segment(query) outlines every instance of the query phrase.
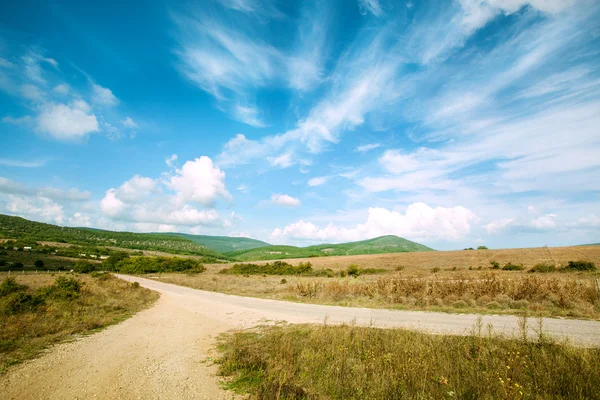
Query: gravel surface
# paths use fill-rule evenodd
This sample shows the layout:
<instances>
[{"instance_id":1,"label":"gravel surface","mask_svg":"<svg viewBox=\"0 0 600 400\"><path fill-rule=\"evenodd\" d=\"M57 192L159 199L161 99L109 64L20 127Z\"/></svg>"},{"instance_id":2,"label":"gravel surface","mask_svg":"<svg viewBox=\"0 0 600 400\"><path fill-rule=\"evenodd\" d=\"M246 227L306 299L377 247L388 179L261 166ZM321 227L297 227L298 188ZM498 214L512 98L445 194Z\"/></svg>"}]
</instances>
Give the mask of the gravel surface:
<instances>
[{"instance_id":1,"label":"gravel surface","mask_svg":"<svg viewBox=\"0 0 600 400\"><path fill-rule=\"evenodd\" d=\"M0 399L231 399L233 393L222 390L212 360L215 356L215 337L228 330L281 321L293 323L352 323L382 327L403 327L435 333L468 334L477 320L477 315L421 312L339 307L294 303L237 296L201 291L137 277L118 276L129 281L137 281L143 286L162 293L156 305L119 324L89 336L55 346L41 356L14 368L0 378ZM577 344L587 346L600 346L600 321L544 319L543 326L546 334L561 338L565 337ZM495 332L510 335L518 333L518 317L492 315L483 317L484 328L491 324Z\"/></svg>"}]
</instances>

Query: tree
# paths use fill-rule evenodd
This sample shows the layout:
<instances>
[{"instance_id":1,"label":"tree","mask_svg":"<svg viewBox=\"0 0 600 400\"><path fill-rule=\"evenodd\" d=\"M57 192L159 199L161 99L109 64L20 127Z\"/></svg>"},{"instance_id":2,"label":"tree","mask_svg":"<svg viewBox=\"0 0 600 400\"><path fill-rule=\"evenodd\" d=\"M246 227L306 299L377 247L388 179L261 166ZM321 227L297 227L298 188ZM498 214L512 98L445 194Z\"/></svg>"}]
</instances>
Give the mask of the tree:
<instances>
[{"instance_id":1,"label":"tree","mask_svg":"<svg viewBox=\"0 0 600 400\"><path fill-rule=\"evenodd\" d=\"M45 265L44 261L39 259L34 262L35 269L43 269Z\"/></svg>"},{"instance_id":2,"label":"tree","mask_svg":"<svg viewBox=\"0 0 600 400\"><path fill-rule=\"evenodd\" d=\"M486 246L482 245L480 247L479 245L477 249L480 250L488 250L488 248Z\"/></svg>"}]
</instances>

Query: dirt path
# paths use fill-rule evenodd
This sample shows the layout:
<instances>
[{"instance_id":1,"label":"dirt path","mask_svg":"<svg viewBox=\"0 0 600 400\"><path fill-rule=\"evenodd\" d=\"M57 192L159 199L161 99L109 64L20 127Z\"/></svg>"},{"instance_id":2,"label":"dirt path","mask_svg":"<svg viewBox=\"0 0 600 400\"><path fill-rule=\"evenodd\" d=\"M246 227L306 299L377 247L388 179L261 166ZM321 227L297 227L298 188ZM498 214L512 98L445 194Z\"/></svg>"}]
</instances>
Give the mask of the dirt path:
<instances>
[{"instance_id":1,"label":"dirt path","mask_svg":"<svg viewBox=\"0 0 600 400\"><path fill-rule=\"evenodd\" d=\"M331 323L354 322L361 325L372 325L382 327L408 327L432 332L464 334L470 331L476 320L477 316L436 313L378 310L302 304L235 296L201 291L136 277L122 276L127 280L137 282L162 294L155 306L138 314L122 323L76 341L59 345L40 357L15 368L0 378L0 398L5 399L220 399L232 398L231 394L220 389L215 367L207 359L214 356L213 349L215 338L219 333L235 328L247 327L262 323L284 320L293 323L327 321ZM567 336L577 343L587 345L600 345L600 322L588 321L545 319L544 324L545 333L556 336ZM486 316L483 320L484 326L491 324L496 332L512 334L518 331L518 318L506 316Z\"/></svg>"}]
</instances>

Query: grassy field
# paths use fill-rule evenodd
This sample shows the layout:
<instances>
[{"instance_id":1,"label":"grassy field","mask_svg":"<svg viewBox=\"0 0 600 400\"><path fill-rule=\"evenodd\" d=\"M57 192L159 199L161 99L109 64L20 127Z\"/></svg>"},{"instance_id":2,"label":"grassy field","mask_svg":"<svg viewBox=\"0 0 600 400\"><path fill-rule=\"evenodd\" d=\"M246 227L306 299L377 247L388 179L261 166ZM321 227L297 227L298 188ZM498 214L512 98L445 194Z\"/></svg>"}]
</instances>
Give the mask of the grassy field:
<instances>
[{"instance_id":1,"label":"grassy field","mask_svg":"<svg viewBox=\"0 0 600 400\"><path fill-rule=\"evenodd\" d=\"M31 273L11 274L11 280L6 273L0 274L0 373L4 372L8 367L33 357L49 345L72 338L75 334L85 334L118 322L147 307L158 298L159 294L116 278L109 274L94 275L48 274Z\"/></svg>"},{"instance_id":2,"label":"grassy field","mask_svg":"<svg viewBox=\"0 0 600 400\"><path fill-rule=\"evenodd\" d=\"M256 297L302 302L362 307L458 312L551 316L590 319L600 319L600 301L595 282L596 272L571 272L532 273L526 272L538 263L567 265L568 261L585 260L600 264L600 247L570 247L566 248L552 248L440 252L410 253L364 256L334 257L294 260L293 265L310 262L314 270L331 269L337 277L321 277L294 275L241 275L219 273L224 269L232 269L231 264L205 265L208 271L197 275L175 274L149 275L162 281L200 289ZM382 270L376 274L340 277L340 272L346 271L353 263L362 268ZM506 264L523 265L523 271L493 270L490 261L496 261L502 269Z\"/></svg>"},{"instance_id":3,"label":"grassy field","mask_svg":"<svg viewBox=\"0 0 600 400\"><path fill-rule=\"evenodd\" d=\"M542 399L590 399L599 397L600 377L600 349L583 349L551 342L541 334L534 338L508 339L498 337L476 326L472 335L467 337L435 335L395 329L387 330L349 326L292 325L280 327L265 327L248 331L240 331L221 337L222 356L218 361L222 375L227 377L227 387L241 393L249 393L256 399Z\"/></svg>"}]
</instances>

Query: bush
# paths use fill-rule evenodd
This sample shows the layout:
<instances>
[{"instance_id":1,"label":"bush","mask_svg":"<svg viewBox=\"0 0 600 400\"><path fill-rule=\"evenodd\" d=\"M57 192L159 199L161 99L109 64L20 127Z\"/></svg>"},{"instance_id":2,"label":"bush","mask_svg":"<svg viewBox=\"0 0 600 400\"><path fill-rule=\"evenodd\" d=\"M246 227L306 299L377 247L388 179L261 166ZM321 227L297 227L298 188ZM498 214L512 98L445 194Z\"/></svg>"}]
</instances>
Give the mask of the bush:
<instances>
[{"instance_id":1,"label":"bush","mask_svg":"<svg viewBox=\"0 0 600 400\"><path fill-rule=\"evenodd\" d=\"M513 264L510 262L506 264L505 265L502 269L502 270L509 271L519 271L523 270L523 265Z\"/></svg>"},{"instance_id":2,"label":"bush","mask_svg":"<svg viewBox=\"0 0 600 400\"><path fill-rule=\"evenodd\" d=\"M78 261L74 264L73 269L73 271L79 273L87 274L92 272L95 271L95 265L89 262L85 261Z\"/></svg>"},{"instance_id":3,"label":"bush","mask_svg":"<svg viewBox=\"0 0 600 400\"><path fill-rule=\"evenodd\" d=\"M107 258L107 259L102 262L102 267L106 270L112 271L116 270L117 264L121 261L129 257L129 253L122 251L118 251L113 253Z\"/></svg>"},{"instance_id":4,"label":"bush","mask_svg":"<svg viewBox=\"0 0 600 400\"><path fill-rule=\"evenodd\" d=\"M35 269L43 269L45 265L44 261L39 259L34 262Z\"/></svg>"},{"instance_id":5,"label":"bush","mask_svg":"<svg viewBox=\"0 0 600 400\"><path fill-rule=\"evenodd\" d=\"M7 264L5 260L0 260L0 267L6 266L6 264Z\"/></svg>"},{"instance_id":6,"label":"bush","mask_svg":"<svg viewBox=\"0 0 600 400\"><path fill-rule=\"evenodd\" d=\"M19 292L11 295L5 303L2 311L6 314L16 314L26 312L30 312L35 311L46 303L44 299L41 295L36 294L34 295L23 292Z\"/></svg>"},{"instance_id":7,"label":"bush","mask_svg":"<svg viewBox=\"0 0 600 400\"><path fill-rule=\"evenodd\" d=\"M119 272L130 274L163 273L161 272L195 272L199 273L205 271L204 265L199 261L191 258L171 257L158 257L136 256L122 259L117 263L112 270Z\"/></svg>"},{"instance_id":8,"label":"bush","mask_svg":"<svg viewBox=\"0 0 600 400\"><path fill-rule=\"evenodd\" d=\"M76 298L80 296L81 289L84 283L72 277L68 278L59 275L56 279L54 284L50 286L41 289L41 293L53 298L61 300L71 300Z\"/></svg>"},{"instance_id":9,"label":"bush","mask_svg":"<svg viewBox=\"0 0 600 400\"><path fill-rule=\"evenodd\" d=\"M313 275L312 265L310 262L302 263L302 262L296 267L283 261L274 261L276 262L259 265L250 263L241 263L235 264L230 268L221 270L220 273L224 274L251 275Z\"/></svg>"},{"instance_id":10,"label":"bush","mask_svg":"<svg viewBox=\"0 0 600 400\"><path fill-rule=\"evenodd\" d=\"M539 263L535 265L528 271L532 273L537 272L542 273L555 272L557 269L555 265L547 263Z\"/></svg>"},{"instance_id":11,"label":"bush","mask_svg":"<svg viewBox=\"0 0 600 400\"><path fill-rule=\"evenodd\" d=\"M132 288L137 289L141 287L139 283L139 282L136 281L132 283L131 286Z\"/></svg>"},{"instance_id":12,"label":"bush","mask_svg":"<svg viewBox=\"0 0 600 400\"><path fill-rule=\"evenodd\" d=\"M281 278L280 284L287 284L287 281L284 277L282 280Z\"/></svg>"},{"instance_id":13,"label":"bush","mask_svg":"<svg viewBox=\"0 0 600 400\"><path fill-rule=\"evenodd\" d=\"M488 250L488 249L487 247L482 245L483 246L478 246L477 250Z\"/></svg>"},{"instance_id":14,"label":"bush","mask_svg":"<svg viewBox=\"0 0 600 400\"><path fill-rule=\"evenodd\" d=\"M359 277L361 273L359 266L356 264L351 264L347 269L347 275L355 278Z\"/></svg>"},{"instance_id":15,"label":"bush","mask_svg":"<svg viewBox=\"0 0 600 400\"><path fill-rule=\"evenodd\" d=\"M24 266L22 262L13 262L12 267L15 269L22 269Z\"/></svg>"},{"instance_id":16,"label":"bush","mask_svg":"<svg viewBox=\"0 0 600 400\"><path fill-rule=\"evenodd\" d=\"M435 267L431 269L432 274L433 273L436 273L440 271L440 268L439 267Z\"/></svg>"},{"instance_id":17,"label":"bush","mask_svg":"<svg viewBox=\"0 0 600 400\"><path fill-rule=\"evenodd\" d=\"M591 271L596 270L596 267L594 263L589 261L583 261L579 260L581 261L569 261L567 266L563 268L569 270L586 271Z\"/></svg>"},{"instance_id":18,"label":"bush","mask_svg":"<svg viewBox=\"0 0 600 400\"><path fill-rule=\"evenodd\" d=\"M491 267L493 269L500 269L500 264L496 261L490 261Z\"/></svg>"},{"instance_id":19,"label":"bush","mask_svg":"<svg viewBox=\"0 0 600 400\"><path fill-rule=\"evenodd\" d=\"M27 287L24 285L18 284L15 279L11 277L8 277L4 279L0 285L0 297L3 297L13 293L25 290Z\"/></svg>"}]
</instances>

